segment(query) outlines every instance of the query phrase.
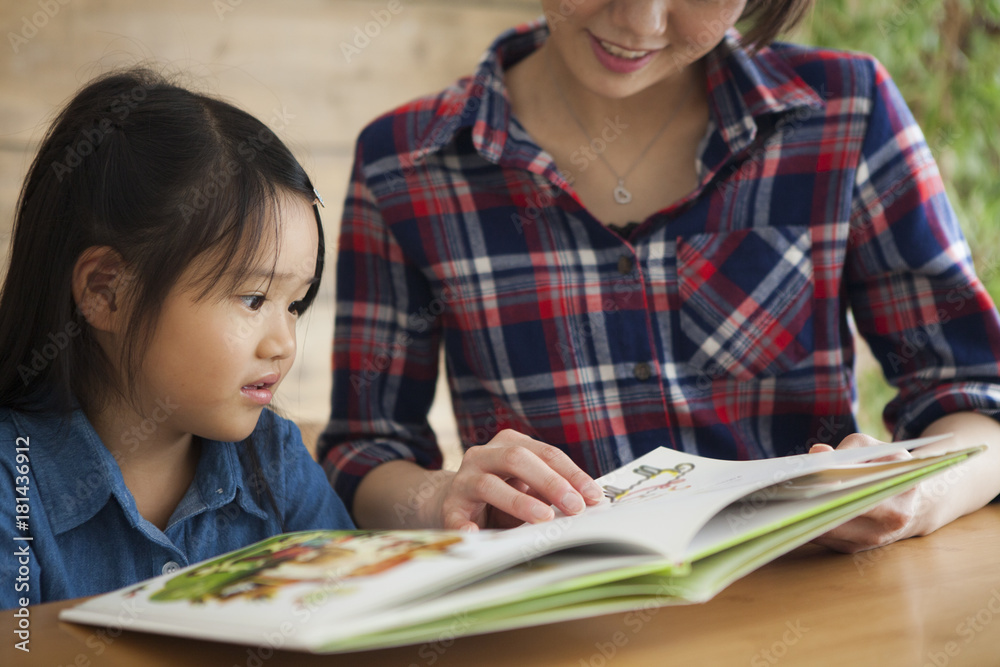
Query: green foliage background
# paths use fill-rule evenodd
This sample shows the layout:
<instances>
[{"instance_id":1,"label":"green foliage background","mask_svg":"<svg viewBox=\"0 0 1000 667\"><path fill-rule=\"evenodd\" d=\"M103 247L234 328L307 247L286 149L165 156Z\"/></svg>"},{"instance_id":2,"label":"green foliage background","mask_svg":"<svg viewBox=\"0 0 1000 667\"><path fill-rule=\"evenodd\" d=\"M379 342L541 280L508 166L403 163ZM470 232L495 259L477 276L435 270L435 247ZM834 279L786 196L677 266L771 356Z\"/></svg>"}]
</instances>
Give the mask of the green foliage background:
<instances>
[{"instance_id":1,"label":"green foliage background","mask_svg":"<svg viewBox=\"0 0 1000 667\"><path fill-rule=\"evenodd\" d=\"M969 241L980 277L996 302L1000 302L1000 0L817 0L811 16L788 39L795 42L866 52L876 56L890 72L922 128L940 168L950 198ZM881 410L893 394L876 364L859 365L860 425L863 432L889 439L881 420Z\"/></svg>"}]
</instances>

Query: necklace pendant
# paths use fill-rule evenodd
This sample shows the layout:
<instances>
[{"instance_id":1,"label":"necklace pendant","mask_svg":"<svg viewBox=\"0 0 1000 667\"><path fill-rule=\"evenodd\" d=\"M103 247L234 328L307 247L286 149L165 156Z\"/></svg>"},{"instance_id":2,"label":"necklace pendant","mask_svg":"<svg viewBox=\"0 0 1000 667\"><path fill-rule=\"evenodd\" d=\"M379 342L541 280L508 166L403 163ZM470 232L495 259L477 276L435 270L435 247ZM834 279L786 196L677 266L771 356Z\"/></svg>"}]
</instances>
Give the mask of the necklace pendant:
<instances>
[{"instance_id":1,"label":"necklace pendant","mask_svg":"<svg viewBox=\"0 0 1000 667\"><path fill-rule=\"evenodd\" d=\"M621 205L629 204L632 200L632 194L625 188L623 180L619 180L618 185L614 188L613 193L614 200Z\"/></svg>"}]
</instances>

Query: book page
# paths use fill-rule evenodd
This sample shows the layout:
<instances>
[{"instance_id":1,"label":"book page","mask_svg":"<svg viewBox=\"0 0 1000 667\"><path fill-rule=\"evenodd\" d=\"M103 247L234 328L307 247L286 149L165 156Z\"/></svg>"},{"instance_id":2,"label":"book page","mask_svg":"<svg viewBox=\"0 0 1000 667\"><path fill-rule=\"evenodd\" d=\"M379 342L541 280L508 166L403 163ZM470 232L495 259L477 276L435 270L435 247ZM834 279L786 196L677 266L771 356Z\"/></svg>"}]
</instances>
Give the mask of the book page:
<instances>
[{"instance_id":1,"label":"book page","mask_svg":"<svg viewBox=\"0 0 1000 667\"><path fill-rule=\"evenodd\" d=\"M417 598L438 594L491 573L519 561L527 538L494 530L468 534L459 531L307 531L277 536L242 549L86 602L62 613L61 618L83 622L98 622L120 616L123 609L132 610L129 628L260 644L274 628L273 618L289 619L288 646L309 646L308 627L330 628Z\"/></svg>"},{"instance_id":2,"label":"book page","mask_svg":"<svg viewBox=\"0 0 1000 667\"><path fill-rule=\"evenodd\" d=\"M690 541L710 519L733 502L755 491L798 477L815 473L831 467L848 465L886 456L935 442L949 436L942 436L868 447L753 461L731 461L705 458L661 447L637 459L627 466L599 479L607 498L605 503L588 509L581 515L557 519L547 524L524 525L514 530L535 534L537 544L557 543L569 545L616 541L661 554L666 560L679 564L690 562Z\"/></svg>"}]
</instances>

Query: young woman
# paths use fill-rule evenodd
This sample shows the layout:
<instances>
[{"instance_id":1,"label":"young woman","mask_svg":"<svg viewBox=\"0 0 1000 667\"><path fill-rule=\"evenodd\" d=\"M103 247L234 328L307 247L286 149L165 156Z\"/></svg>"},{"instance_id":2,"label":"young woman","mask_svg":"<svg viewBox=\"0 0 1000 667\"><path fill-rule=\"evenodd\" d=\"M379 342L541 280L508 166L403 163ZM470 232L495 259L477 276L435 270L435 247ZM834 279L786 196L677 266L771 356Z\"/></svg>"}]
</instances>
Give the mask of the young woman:
<instances>
[{"instance_id":1,"label":"young woman","mask_svg":"<svg viewBox=\"0 0 1000 667\"><path fill-rule=\"evenodd\" d=\"M323 236L312 184L292 154L265 125L232 105L176 87L148 70L112 74L86 85L63 109L46 136L25 181L16 215L11 259L0 303L0 468L9 500L0 511L0 537L23 552L0 559L3 581L12 583L0 593L0 606L8 607L101 593L240 547L285 530L352 527L351 521L304 446L297 428L266 408L296 356L295 323L317 294L323 261Z\"/></svg>"},{"instance_id":2,"label":"young woman","mask_svg":"<svg viewBox=\"0 0 1000 667\"><path fill-rule=\"evenodd\" d=\"M442 525L471 528L550 518L549 503L573 513L598 497L590 479L661 445L721 458L760 458L806 451L813 445L865 446L873 440L855 432L854 322L900 392L885 410L886 421L897 438L952 431L951 446L987 443L990 447L942 497L921 486L824 537L825 544L850 552L925 533L983 505L1000 491L1000 318L979 280L923 136L884 68L868 56L770 42L809 10L810 0L542 0L545 20L500 35L472 77L377 119L361 133L341 232L332 417L320 448L328 474L361 525ZM465 455L458 473L437 471L441 458L426 420L442 342ZM742 36L732 28L741 16L749 26Z\"/></svg>"}]
</instances>

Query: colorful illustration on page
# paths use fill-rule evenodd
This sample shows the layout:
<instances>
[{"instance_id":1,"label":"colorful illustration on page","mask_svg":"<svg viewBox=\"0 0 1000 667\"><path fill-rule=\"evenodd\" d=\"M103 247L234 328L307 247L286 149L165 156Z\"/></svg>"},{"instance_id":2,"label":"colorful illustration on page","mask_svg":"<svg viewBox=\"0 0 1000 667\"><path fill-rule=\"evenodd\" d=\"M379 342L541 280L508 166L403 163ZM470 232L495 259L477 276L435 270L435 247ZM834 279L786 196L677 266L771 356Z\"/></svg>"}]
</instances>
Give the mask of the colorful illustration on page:
<instances>
[{"instance_id":1,"label":"colorful illustration on page","mask_svg":"<svg viewBox=\"0 0 1000 667\"><path fill-rule=\"evenodd\" d=\"M196 603L204 603L210 600L224 602L237 599L258 600L270 599L287 586L304 583L320 584L324 597L351 590L349 584L352 580L385 572L415 558L445 555L451 546L461 542L461 537L416 531L408 533L330 532L295 533L281 536L214 560L167 580L161 589L150 596L150 601L165 602L184 600Z\"/></svg>"},{"instance_id":2,"label":"colorful illustration on page","mask_svg":"<svg viewBox=\"0 0 1000 667\"><path fill-rule=\"evenodd\" d=\"M639 466L632 471L641 478L627 488L616 487L611 485L604 485L605 496L609 498L612 503L619 504L636 502L662 496L668 493L692 488L685 475L696 467L691 463L680 463L670 468L658 468L648 465Z\"/></svg>"}]
</instances>

